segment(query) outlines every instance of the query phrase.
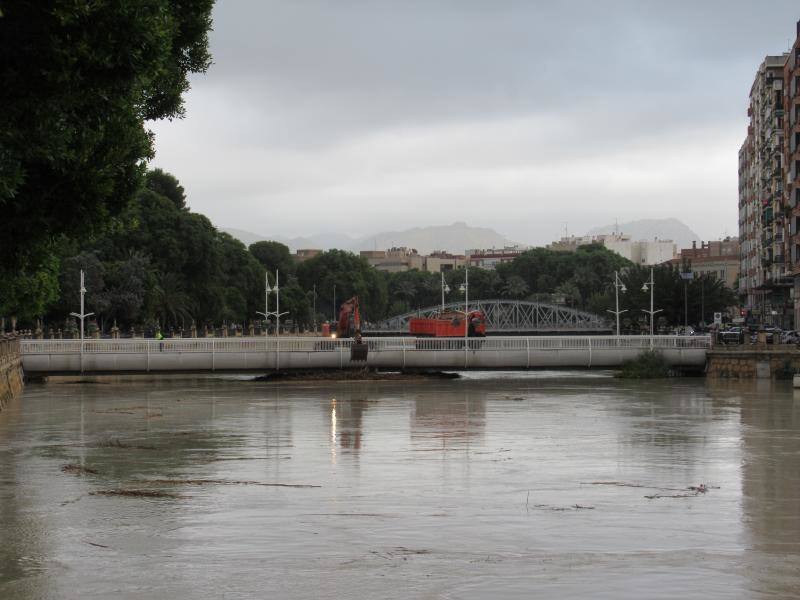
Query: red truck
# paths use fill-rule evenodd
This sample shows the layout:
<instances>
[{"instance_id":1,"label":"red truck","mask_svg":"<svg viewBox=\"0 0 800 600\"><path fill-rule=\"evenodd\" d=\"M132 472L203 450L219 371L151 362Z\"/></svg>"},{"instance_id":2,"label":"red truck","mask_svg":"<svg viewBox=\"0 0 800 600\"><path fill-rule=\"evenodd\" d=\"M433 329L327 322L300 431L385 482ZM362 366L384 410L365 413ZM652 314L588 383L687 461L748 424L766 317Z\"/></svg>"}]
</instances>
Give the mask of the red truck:
<instances>
[{"instance_id":1,"label":"red truck","mask_svg":"<svg viewBox=\"0 0 800 600\"><path fill-rule=\"evenodd\" d=\"M465 327L468 323L467 337L486 337L486 319L483 312L475 310L469 312L466 320L464 311L444 311L433 317L427 318L417 317L409 320L409 330L412 335L419 337L465 337Z\"/></svg>"}]
</instances>

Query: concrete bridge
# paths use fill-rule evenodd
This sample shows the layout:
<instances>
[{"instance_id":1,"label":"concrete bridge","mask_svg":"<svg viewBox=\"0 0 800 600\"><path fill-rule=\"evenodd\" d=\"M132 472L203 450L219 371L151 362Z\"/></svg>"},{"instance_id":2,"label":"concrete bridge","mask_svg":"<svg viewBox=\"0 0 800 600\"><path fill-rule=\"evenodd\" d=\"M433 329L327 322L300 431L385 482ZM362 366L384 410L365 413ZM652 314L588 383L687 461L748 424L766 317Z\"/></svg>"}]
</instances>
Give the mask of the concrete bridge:
<instances>
[{"instance_id":1,"label":"concrete bridge","mask_svg":"<svg viewBox=\"0 0 800 600\"><path fill-rule=\"evenodd\" d=\"M392 370L416 369L455 370L582 368L614 368L650 349L660 351L671 366L683 368L703 368L711 343L710 337L664 336L574 336L559 336L463 338L368 338L369 354L366 362L350 362L351 340L301 337L263 337L167 339L22 340L20 344L24 371L30 375L198 372L267 372L272 370L337 369L368 367Z\"/></svg>"},{"instance_id":2,"label":"concrete bridge","mask_svg":"<svg viewBox=\"0 0 800 600\"><path fill-rule=\"evenodd\" d=\"M560 305L526 301L518 301L498 299L469 301L469 309L482 311L486 317L487 331L490 335L515 335L540 333L551 335L562 333L581 333L587 335L612 332L612 327L606 317ZM430 317L439 313L441 306L437 305L410 312L365 326L364 333L376 335L406 334L409 330L409 319L416 317ZM446 304L444 308L448 310L464 310L464 302Z\"/></svg>"}]
</instances>

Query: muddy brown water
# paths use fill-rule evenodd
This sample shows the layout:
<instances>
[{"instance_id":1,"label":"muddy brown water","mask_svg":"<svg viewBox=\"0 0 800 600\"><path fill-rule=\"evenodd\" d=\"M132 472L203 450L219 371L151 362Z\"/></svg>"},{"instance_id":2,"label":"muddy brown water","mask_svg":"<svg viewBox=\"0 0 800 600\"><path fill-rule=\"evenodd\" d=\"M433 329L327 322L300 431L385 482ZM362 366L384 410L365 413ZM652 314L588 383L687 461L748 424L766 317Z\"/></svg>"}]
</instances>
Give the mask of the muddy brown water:
<instances>
[{"instance_id":1,"label":"muddy brown water","mask_svg":"<svg viewBox=\"0 0 800 600\"><path fill-rule=\"evenodd\" d=\"M0 598L466 598L790 598L800 596L800 397L785 383L715 383L691 379L639 383L587 373L469 374L456 381L262 383L231 379L32 385L0 415Z\"/></svg>"}]
</instances>

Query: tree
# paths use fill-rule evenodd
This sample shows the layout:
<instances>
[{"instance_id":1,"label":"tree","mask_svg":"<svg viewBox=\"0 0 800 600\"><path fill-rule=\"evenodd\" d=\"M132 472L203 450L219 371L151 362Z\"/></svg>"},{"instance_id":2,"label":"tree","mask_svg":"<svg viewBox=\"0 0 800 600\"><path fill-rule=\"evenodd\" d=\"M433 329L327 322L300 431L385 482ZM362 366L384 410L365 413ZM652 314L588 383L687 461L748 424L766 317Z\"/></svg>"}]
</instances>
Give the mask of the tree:
<instances>
[{"instance_id":1,"label":"tree","mask_svg":"<svg viewBox=\"0 0 800 600\"><path fill-rule=\"evenodd\" d=\"M387 304L387 283L385 278L367 263L366 259L346 251L329 250L297 265L297 278L302 289L310 290L315 284L318 296L318 308L324 315L337 315L342 302L355 295L359 295L362 311L362 317L366 320L378 320L385 315ZM335 285L336 304L333 303Z\"/></svg>"},{"instance_id":2,"label":"tree","mask_svg":"<svg viewBox=\"0 0 800 600\"><path fill-rule=\"evenodd\" d=\"M295 273L295 264L288 247L280 242L272 241L260 241L254 243L249 246L249 251L262 266L273 275L276 269L281 273L287 275Z\"/></svg>"},{"instance_id":3,"label":"tree","mask_svg":"<svg viewBox=\"0 0 800 600\"><path fill-rule=\"evenodd\" d=\"M526 296L529 290L528 285L523 278L517 275L511 275L501 284L501 290L504 297L515 299L520 299Z\"/></svg>"},{"instance_id":4,"label":"tree","mask_svg":"<svg viewBox=\"0 0 800 600\"><path fill-rule=\"evenodd\" d=\"M57 233L95 232L124 207L140 184L144 161L153 156L152 134L144 127L147 120L181 117L183 113L183 93L189 88L188 73L205 71L210 63L207 44L213 0L107 0L99 3L86 0L19 0L3 3L0 28L0 215L0 278L5 282L45 270L50 256L47 246ZM8 311L24 310L22 298L5 302Z\"/></svg>"}]
</instances>

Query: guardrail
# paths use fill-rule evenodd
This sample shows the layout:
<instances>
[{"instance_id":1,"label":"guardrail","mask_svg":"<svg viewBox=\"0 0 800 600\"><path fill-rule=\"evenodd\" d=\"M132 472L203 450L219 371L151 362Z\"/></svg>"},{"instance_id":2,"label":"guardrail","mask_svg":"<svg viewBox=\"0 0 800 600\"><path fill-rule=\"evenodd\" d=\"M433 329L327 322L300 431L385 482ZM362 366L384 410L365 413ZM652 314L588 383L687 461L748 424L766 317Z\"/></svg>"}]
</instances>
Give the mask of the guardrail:
<instances>
[{"instance_id":1,"label":"guardrail","mask_svg":"<svg viewBox=\"0 0 800 600\"><path fill-rule=\"evenodd\" d=\"M157 340L143 339L37 340L14 340L23 355L82 354L197 353L206 353L309 352L337 352L350 349L353 339L311 338L190 338ZM521 350L554 350L673 349L711 349L711 338L707 336L585 336L546 336L518 337L459 338L419 338L409 337L387 338L364 338L371 352L404 350L445 351L461 350L488 351Z\"/></svg>"}]
</instances>

